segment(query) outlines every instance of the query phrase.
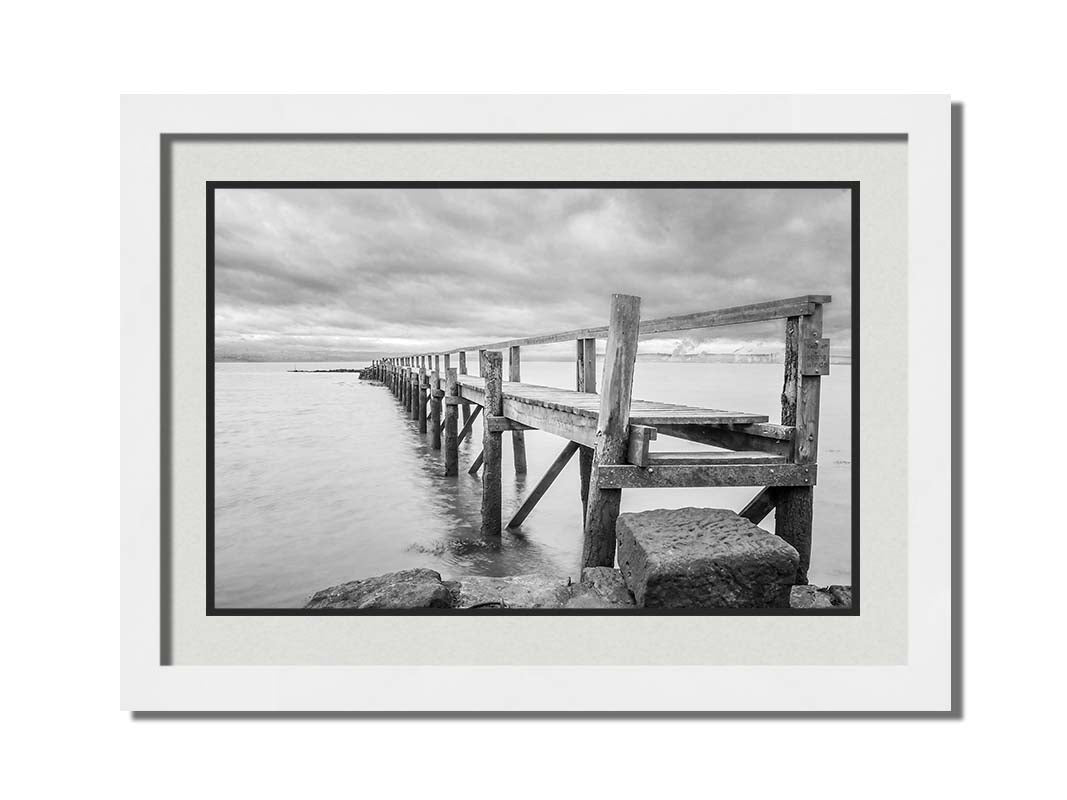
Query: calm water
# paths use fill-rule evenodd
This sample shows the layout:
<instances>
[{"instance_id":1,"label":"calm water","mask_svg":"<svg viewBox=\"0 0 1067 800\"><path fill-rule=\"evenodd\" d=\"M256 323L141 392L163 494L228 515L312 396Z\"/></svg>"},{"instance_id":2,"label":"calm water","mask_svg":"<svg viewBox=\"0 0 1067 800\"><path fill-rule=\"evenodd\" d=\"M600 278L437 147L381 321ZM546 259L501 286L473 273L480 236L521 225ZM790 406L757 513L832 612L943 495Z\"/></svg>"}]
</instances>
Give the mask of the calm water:
<instances>
[{"instance_id":1,"label":"calm water","mask_svg":"<svg viewBox=\"0 0 1067 800\"><path fill-rule=\"evenodd\" d=\"M479 535L480 479L465 473L482 443L480 422L460 450L460 477L442 478L439 457L386 388L359 380L355 374L296 374L287 369L357 367L364 364L216 364L215 500L216 602L219 607L299 607L310 593L333 584L415 566L437 569L446 579L469 573L496 576L536 572L565 576L578 574L582 527L577 458L573 459L517 533L506 532L497 540L485 540ZM850 583L850 367L835 365L823 382L820 451L810 580L815 584ZM638 363L633 396L644 399L700 405L764 414L780 420L781 365ZM622 511L695 505L740 509L756 491L750 488L625 490ZM517 478L511 467L510 436L504 436L503 500L505 522L562 448L564 440L536 431L526 433L529 475ZM571 362L523 362L523 377L527 382L573 388L574 368ZM700 446L664 437L652 449L685 450ZM773 529L773 514L762 525Z\"/></svg>"}]
</instances>

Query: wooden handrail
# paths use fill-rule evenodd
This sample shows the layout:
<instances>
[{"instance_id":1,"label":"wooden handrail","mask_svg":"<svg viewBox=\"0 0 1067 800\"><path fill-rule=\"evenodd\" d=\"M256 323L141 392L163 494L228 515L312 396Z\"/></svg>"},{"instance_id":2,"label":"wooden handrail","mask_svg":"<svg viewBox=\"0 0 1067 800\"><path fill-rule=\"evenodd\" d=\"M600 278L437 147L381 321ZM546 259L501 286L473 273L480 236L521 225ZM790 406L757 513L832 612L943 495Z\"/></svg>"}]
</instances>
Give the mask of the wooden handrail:
<instances>
[{"instance_id":1,"label":"wooden handrail","mask_svg":"<svg viewBox=\"0 0 1067 800\"><path fill-rule=\"evenodd\" d=\"M642 321L638 330L641 336L662 333L767 321L812 315L818 307L831 302L831 295L805 295L797 297L751 304L658 319ZM514 347L541 345L588 339L605 338L608 333L607 325L561 332L446 349L432 352L439 353L460 353L484 350L502 350ZM424 355L418 353L401 355Z\"/></svg>"}]
</instances>

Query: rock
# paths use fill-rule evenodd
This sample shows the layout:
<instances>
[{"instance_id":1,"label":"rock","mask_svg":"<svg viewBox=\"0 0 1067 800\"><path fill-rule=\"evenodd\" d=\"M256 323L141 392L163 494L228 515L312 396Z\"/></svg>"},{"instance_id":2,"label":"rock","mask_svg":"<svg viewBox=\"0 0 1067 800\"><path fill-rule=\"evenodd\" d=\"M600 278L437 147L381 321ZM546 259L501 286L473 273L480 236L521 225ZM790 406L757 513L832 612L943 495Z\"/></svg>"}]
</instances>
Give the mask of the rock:
<instances>
[{"instance_id":1,"label":"rock","mask_svg":"<svg viewBox=\"0 0 1067 800\"><path fill-rule=\"evenodd\" d=\"M561 607L572 597L572 590L566 581L559 578L535 574L502 577L468 576L459 580L458 591L453 592L454 605L458 608L486 607L533 608L552 608Z\"/></svg>"},{"instance_id":2,"label":"rock","mask_svg":"<svg viewBox=\"0 0 1067 800\"><path fill-rule=\"evenodd\" d=\"M594 608L633 607L635 603L633 596L627 587L620 571L609 567L590 567L582 570L580 583L572 587L572 596L564 606L568 608Z\"/></svg>"},{"instance_id":3,"label":"rock","mask_svg":"<svg viewBox=\"0 0 1067 800\"><path fill-rule=\"evenodd\" d=\"M852 603L850 586L833 585L824 588L807 585L801 585L792 587L790 598L790 607L797 609L832 608L838 607L851 608Z\"/></svg>"},{"instance_id":4,"label":"rock","mask_svg":"<svg viewBox=\"0 0 1067 800\"><path fill-rule=\"evenodd\" d=\"M665 608L723 607L788 607L799 558L797 551L782 539L764 530L728 509L689 508L620 514L617 524L618 559L622 575L638 606Z\"/></svg>"},{"instance_id":5,"label":"rock","mask_svg":"<svg viewBox=\"0 0 1067 800\"><path fill-rule=\"evenodd\" d=\"M428 569L412 569L334 586L315 593L304 606L308 609L343 608L360 609L383 608L451 608L464 609L477 607L536 608L601 608L634 607L634 600L618 570L607 568L583 569L581 582L576 584L558 577L535 574L501 577L470 576L451 581L443 581L439 573Z\"/></svg>"},{"instance_id":6,"label":"rock","mask_svg":"<svg viewBox=\"0 0 1067 800\"><path fill-rule=\"evenodd\" d=\"M834 606L852 608L852 586L832 585L827 588L833 597L836 605Z\"/></svg>"},{"instance_id":7,"label":"rock","mask_svg":"<svg viewBox=\"0 0 1067 800\"><path fill-rule=\"evenodd\" d=\"M834 606L833 599L829 592L814 586L806 585L799 585L792 588L790 596L790 607L797 609L830 608Z\"/></svg>"},{"instance_id":8,"label":"rock","mask_svg":"<svg viewBox=\"0 0 1067 800\"><path fill-rule=\"evenodd\" d=\"M453 596L437 571L426 569L410 569L366 579L348 582L316 592L305 605L304 609L377 609L448 608L452 606Z\"/></svg>"}]
</instances>

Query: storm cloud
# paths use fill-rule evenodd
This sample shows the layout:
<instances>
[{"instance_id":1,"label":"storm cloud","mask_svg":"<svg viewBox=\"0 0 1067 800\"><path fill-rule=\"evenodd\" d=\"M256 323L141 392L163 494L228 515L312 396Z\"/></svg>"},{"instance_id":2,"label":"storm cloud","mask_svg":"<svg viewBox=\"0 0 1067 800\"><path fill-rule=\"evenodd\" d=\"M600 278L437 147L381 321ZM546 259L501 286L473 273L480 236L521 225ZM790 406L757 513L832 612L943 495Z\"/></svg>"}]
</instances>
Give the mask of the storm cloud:
<instances>
[{"instance_id":1,"label":"storm cloud","mask_svg":"<svg viewBox=\"0 0 1067 800\"><path fill-rule=\"evenodd\" d=\"M851 352L851 199L848 189L568 188L264 189L216 189L215 210L215 346L217 359L344 360L388 353L434 350L507 338L605 324L611 292L642 296L642 317L648 319L805 294L832 294L834 302L826 308L825 329L836 352ZM642 341L642 351L677 352L780 348L781 325L769 324L715 329Z\"/></svg>"}]
</instances>

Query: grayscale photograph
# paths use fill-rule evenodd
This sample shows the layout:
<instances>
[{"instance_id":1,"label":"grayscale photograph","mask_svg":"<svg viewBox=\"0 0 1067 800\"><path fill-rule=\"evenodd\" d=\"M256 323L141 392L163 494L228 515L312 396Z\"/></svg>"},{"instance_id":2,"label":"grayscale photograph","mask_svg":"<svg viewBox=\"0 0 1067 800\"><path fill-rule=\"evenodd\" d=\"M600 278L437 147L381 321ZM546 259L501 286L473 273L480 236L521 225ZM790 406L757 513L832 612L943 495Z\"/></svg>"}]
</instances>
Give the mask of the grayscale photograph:
<instances>
[{"instance_id":1,"label":"grayscale photograph","mask_svg":"<svg viewBox=\"0 0 1067 800\"><path fill-rule=\"evenodd\" d=\"M214 183L208 184L208 321L215 360L208 379L209 449L208 614L858 614L859 602L857 321L859 185L854 183Z\"/></svg>"}]
</instances>

